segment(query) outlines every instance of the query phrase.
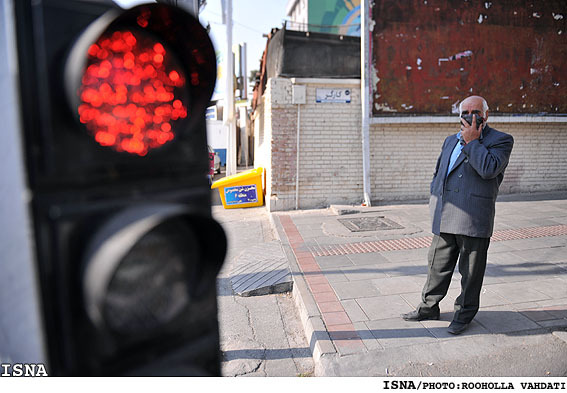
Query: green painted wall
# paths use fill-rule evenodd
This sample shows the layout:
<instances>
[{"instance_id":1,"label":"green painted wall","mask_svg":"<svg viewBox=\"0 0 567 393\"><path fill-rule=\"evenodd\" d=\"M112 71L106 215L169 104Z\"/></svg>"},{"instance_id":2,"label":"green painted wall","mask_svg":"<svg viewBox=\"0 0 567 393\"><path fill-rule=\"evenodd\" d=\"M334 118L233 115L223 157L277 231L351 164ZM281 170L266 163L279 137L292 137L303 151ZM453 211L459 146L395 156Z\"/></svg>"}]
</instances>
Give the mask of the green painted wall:
<instances>
[{"instance_id":1,"label":"green painted wall","mask_svg":"<svg viewBox=\"0 0 567 393\"><path fill-rule=\"evenodd\" d=\"M309 31L347 35L360 36L360 0L310 0L308 4L308 15Z\"/></svg>"}]
</instances>

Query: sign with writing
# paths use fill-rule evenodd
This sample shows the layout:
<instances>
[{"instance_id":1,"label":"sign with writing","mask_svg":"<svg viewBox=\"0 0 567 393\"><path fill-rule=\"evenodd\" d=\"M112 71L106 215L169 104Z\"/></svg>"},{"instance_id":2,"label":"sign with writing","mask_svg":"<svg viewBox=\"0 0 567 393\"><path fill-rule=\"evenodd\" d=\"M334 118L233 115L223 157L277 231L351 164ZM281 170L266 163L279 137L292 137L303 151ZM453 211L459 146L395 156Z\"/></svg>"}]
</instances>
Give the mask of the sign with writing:
<instances>
[{"instance_id":1,"label":"sign with writing","mask_svg":"<svg viewBox=\"0 0 567 393\"><path fill-rule=\"evenodd\" d=\"M351 89L338 89L320 88L316 88L316 103L351 103Z\"/></svg>"},{"instance_id":2,"label":"sign with writing","mask_svg":"<svg viewBox=\"0 0 567 393\"><path fill-rule=\"evenodd\" d=\"M257 190L257 186L255 185L246 185L230 187L226 187L224 190L225 196L225 201L227 205L232 205L250 203L258 202Z\"/></svg>"}]
</instances>

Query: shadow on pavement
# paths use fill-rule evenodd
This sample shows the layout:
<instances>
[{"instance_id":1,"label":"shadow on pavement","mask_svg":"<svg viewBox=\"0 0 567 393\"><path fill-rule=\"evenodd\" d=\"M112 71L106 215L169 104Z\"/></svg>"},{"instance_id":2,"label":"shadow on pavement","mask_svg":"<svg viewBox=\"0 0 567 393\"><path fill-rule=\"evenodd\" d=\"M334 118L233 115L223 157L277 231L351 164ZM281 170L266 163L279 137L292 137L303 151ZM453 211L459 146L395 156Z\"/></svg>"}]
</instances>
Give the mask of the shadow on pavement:
<instances>
[{"instance_id":1,"label":"shadow on pavement","mask_svg":"<svg viewBox=\"0 0 567 393\"><path fill-rule=\"evenodd\" d=\"M396 339L414 339L418 338L445 339L461 337L497 334L505 334L511 336L516 336L540 334L547 334L551 331L565 331L567 327L567 309L559 309L550 311L542 310L531 310L527 312L505 311L485 311L481 309L469 327L463 334L456 336L450 334L446 331L454 313L442 313L440 321L406 322L399 318L399 322L394 319L369 321L367 325L386 324L393 327L380 329L372 328L365 330L356 329L352 330L314 331L312 335L311 342L316 339L325 339L327 334L336 341L353 339L358 336L363 339L373 338L382 341L392 341L391 346L386 342L386 347L398 347L419 344L425 344L425 341L404 343L399 341L392 342ZM545 327L537 325L535 321L552 321L557 322L558 326ZM407 324L414 324L416 328L410 328ZM399 328L395 325L404 326Z\"/></svg>"},{"instance_id":2,"label":"shadow on pavement","mask_svg":"<svg viewBox=\"0 0 567 393\"><path fill-rule=\"evenodd\" d=\"M247 359L272 360L290 358L311 358L312 356L310 348L306 347L304 348L276 349L252 349L230 350L222 352L223 357L223 361L228 361L238 359Z\"/></svg>"},{"instance_id":3,"label":"shadow on pavement","mask_svg":"<svg viewBox=\"0 0 567 393\"><path fill-rule=\"evenodd\" d=\"M536 274L541 275L550 274L548 275L567 274L567 269L552 262L525 262L527 263L507 264L488 264L485 277L500 277L524 275L532 275ZM335 274L344 274L357 275L382 273L391 275L402 276L411 276L427 274L428 267L425 264L421 266L412 265L406 266L398 266L389 267L388 264L384 264L377 268L367 268L356 266L346 266L336 269L321 269L321 272L312 272L292 273L292 274L309 276L310 275L317 275L322 273L327 276ZM455 271L458 274L458 265Z\"/></svg>"}]
</instances>

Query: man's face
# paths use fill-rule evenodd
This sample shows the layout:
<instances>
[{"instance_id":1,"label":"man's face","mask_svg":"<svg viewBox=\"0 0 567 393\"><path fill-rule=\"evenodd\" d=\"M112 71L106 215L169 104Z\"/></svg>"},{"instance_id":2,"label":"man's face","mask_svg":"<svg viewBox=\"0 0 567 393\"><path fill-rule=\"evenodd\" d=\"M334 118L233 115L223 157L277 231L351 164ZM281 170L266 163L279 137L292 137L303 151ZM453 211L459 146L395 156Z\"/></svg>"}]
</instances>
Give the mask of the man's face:
<instances>
[{"instance_id":1,"label":"man's face","mask_svg":"<svg viewBox=\"0 0 567 393\"><path fill-rule=\"evenodd\" d=\"M474 114L476 121L476 127L479 128L483 126L482 124L486 122L487 117L487 113L482 114L483 106L483 102L481 98L477 97L470 97L465 99L461 105L461 113L460 117L465 120L461 120L461 124L466 125L473 125L474 121L473 116ZM466 121L466 123L463 122Z\"/></svg>"},{"instance_id":2,"label":"man's face","mask_svg":"<svg viewBox=\"0 0 567 393\"><path fill-rule=\"evenodd\" d=\"M472 114L476 115L476 117L483 117L482 108L482 101L479 99L473 98L469 98L463 102L461 106L461 111L462 109L461 115L465 115Z\"/></svg>"}]
</instances>

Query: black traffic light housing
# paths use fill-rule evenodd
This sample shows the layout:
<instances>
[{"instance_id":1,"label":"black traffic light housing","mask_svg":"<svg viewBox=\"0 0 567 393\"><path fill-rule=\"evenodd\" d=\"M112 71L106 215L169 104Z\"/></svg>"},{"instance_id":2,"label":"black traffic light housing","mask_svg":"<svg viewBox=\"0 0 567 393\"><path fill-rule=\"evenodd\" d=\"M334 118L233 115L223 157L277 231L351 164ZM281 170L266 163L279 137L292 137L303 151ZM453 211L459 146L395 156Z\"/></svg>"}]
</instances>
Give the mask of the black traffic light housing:
<instances>
[{"instance_id":1,"label":"black traffic light housing","mask_svg":"<svg viewBox=\"0 0 567 393\"><path fill-rule=\"evenodd\" d=\"M41 295L50 375L220 375L220 363L215 279L225 257L226 239L222 228L211 218L207 147L204 112L214 88L216 73L216 57L208 35L196 19L179 8L163 4L147 4L124 11L104 1L47 0L14 2L19 53L22 118ZM127 32L140 39L129 39L134 46L151 41L152 48L137 47L124 53L115 40L108 61L112 69L89 80L86 75L89 65L101 63L92 48L117 32ZM156 57L148 61L160 72L139 82L123 83L119 77L149 65L141 55L152 50ZM83 95L86 83L98 93L123 94L119 101L109 96L101 96L105 106ZM81 117L81 104L96 112L92 124ZM169 57L181 81L167 67ZM176 116L162 116L163 111L178 111ZM132 109L130 116L122 115L127 108ZM122 141L111 146L109 140ZM101 130L107 139L96 135Z\"/></svg>"}]
</instances>

